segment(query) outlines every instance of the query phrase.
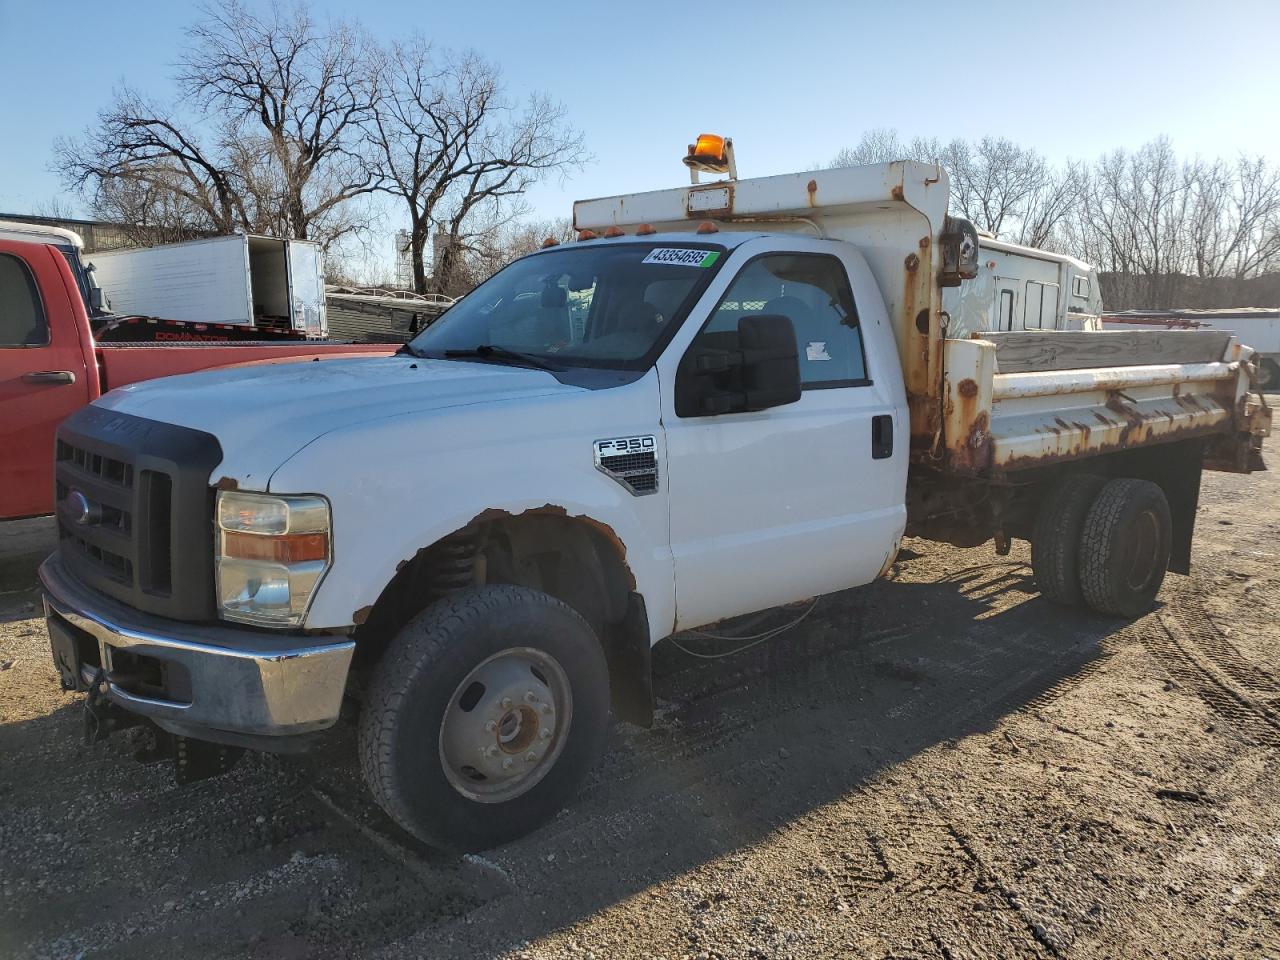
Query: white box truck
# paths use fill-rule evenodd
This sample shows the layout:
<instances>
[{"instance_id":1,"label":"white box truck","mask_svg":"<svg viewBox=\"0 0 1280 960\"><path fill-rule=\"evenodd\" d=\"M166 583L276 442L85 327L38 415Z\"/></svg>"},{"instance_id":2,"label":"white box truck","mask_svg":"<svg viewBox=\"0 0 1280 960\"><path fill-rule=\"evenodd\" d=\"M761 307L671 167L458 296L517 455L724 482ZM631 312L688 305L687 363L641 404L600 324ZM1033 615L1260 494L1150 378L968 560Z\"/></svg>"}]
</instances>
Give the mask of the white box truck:
<instances>
[{"instance_id":1,"label":"white box truck","mask_svg":"<svg viewBox=\"0 0 1280 960\"><path fill-rule=\"evenodd\" d=\"M287 334L314 339L327 338L327 326L322 251L316 242L234 234L173 244L98 252L88 257L115 314L189 323L223 325L266 333Z\"/></svg>"},{"instance_id":2,"label":"white box truck","mask_svg":"<svg viewBox=\"0 0 1280 960\"><path fill-rule=\"evenodd\" d=\"M58 430L59 550L41 568L50 640L63 685L182 738L187 763L203 749L295 749L336 721L348 690L360 700L358 752L372 796L411 834L462 849L490 846L535 828L566 802L603 747L610 714L642 724L652 721L651 646L683 629L868 583L890 570L904 535L968 546L1028 539L1038 586L1049 600L1126 618L1148 611L1168 571L1188 572L1202 469L1259 470L1270 410L1250 393L1251 350L1223 331L1104 332L1027 329L952 337L944 293L979 276L979 239L971 224L948 215L948 176L934 165L901 162L687 186L576 203L577 242L550 245L498 271L391 358L222 371L149 382L109 394ZM704 136L686 162L723 170L725 142Z\"/></svg>"}]
</instances>

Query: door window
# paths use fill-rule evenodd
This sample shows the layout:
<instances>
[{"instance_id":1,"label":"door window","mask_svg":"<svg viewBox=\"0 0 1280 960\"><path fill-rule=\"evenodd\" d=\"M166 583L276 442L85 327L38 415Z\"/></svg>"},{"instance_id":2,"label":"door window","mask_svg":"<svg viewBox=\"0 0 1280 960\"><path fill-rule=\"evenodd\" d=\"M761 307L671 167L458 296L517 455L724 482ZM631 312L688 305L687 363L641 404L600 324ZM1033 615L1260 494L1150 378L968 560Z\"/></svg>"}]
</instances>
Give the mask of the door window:
<instances>
[{"instance_id":1,"label":"door window","mask_svg":"<svg viewBox=\"0 0 1280 960\"><path fill-rule=\"evenodd\" d=\"M1041 325L1043 289L1043 284L1035 281L1027 281L1024 305L1023 325L1025 330L1040 329Z\"/></svg>"},{"instance_id":2,"label":"door window","mask_svg":"<svg viewBox=\"0 0 1280 960\"><path fill-rule=\"evenodd\" d=\"M789 318L795 330L803 390L865 385L869 382L853 293L842 264L836 257L810 254L765 255L748 263L733 281L693 345L735 350L739 319L751 315L781 315Z\"/></svg>"},{"instance_id":3,"label":"door window","mask_svg":"<svg viewBox=\"0 0 1280 960\"><path fill-rule=\"evenodd\" d=\"M1057 309L1059 286L1055 284L1042 284L1040 320L1042 329L1057 329Z\"/></svg>"},{"instance_id":4,"label":"door window","mask_svg":"<svg viewBox=\"0 0 1280 960\"><path fill-rule=\"evenodd\" d=\"M1000 291L1000 300L999 315L997 321L996 330L1012 331L1014 304L1014 291L1006 289Z\"/></svg>"},{"instance_id":5,"label":"door window","mask_svg":"<svg viewBox=\"0 0 1280 960\"><path fill-rule=\"evenodd\" d=\"M0 254L0 348L11 347L43 346L50 343L49 330L34 278L26 264L18 258L9 254Z\"/></svg>"}]
</instances>

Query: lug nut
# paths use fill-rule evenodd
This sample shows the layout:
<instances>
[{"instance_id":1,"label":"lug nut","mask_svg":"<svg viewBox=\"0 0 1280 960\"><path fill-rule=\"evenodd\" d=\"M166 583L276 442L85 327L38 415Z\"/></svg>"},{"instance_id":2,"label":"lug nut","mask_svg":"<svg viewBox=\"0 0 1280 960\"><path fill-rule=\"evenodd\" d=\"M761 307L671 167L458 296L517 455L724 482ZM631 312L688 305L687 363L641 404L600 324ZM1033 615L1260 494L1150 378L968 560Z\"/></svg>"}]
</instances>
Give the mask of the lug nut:
<instances>
[{"instance_id":1,"label":"lug nut","mask_svg":"<svg viewBox=\"0 0 1280 960\"><path fill-rule=\"evenodd\" d=\"M514 761L510 758L505 758L502 763L502 767L504 770L508 770L512 768Z\"/></svg>"},{"instance_id":2,"label":"lug nut","mask_svg":"<svg viewBox=\"0 0 1280 960\"><path fill-rule=\"evenodd\" d=\"M497 747L491 745L486 747L481 748L481 755L487 757L493 757L497 752Z\"/></svg>"},{"instance_id":3,"label":"lug nut","mask_svg":"<svg viewBox=\"0 0 1280 960\"><path fill-rule=\"evenodd\" d=\"M545 727L540 730L540 737L543 739L548 739L552 736L552 732L550 728Z\"/></svg>"},{"instance_id":4,"label":"lug nut","mask_svg":"<svg viewBox=\"0 0 1280 960\"><path fill-rule=\"evenodd\" d=\"M497 729L497 722L493 720L490 720L485 723L484 729L488 732L495 732Z\"/></svg>"},{"instance_id":5,"label":"lug nut","mask_svg":"<svg viewBox=\"0 0 1280 960\"><path fill-rule=\"evenodd\" d=\"M526 762L531 762L535 761L537 757L535 751L529 751L525 756Z\"/></svg>"},{"instance_id":6,"label":"lug nut","mask_svg":"<svg viewBox=\"0 0 1280 960\"><path fill-rule=\"evenodd\" d=\"M513 700L509 697L504 697L501 701L501 707L505 710L509 709L513 704Z\"/></svg>"},{"instance_id":7,"label":"lug nut","mask_svg":"<svg viewBox=\"0 0 1280 960\"><path fill-rule=\"evenodd\" d=\"M550 704L545 703L540 707L540 712L545 715L552 713L552 708Z\"/></svg>"}]
</instances>

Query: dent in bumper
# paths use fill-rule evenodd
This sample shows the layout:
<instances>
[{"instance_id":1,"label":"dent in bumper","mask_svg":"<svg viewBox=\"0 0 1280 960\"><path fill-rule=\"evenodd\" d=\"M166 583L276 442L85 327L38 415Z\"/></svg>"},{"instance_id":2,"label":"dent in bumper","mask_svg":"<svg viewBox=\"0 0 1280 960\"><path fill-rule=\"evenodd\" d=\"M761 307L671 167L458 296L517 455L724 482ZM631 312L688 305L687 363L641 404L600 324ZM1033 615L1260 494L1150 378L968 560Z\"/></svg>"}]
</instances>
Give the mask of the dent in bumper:
<instances>
[{"instance_id":1,"label":"dent in bumper","mask_svg":"<svg viewBox=\"0 0 1280 960\"><path fill-rule=\"evenodd\" d=\"M70 574L55 553L40 568L46 617L60 619L96 642L103 670L108 674L107 694L119 707L152 719L169 729L207 729L256 736L287 736L312 732L332 725L337 719L355 643L349 640L319 643L313 638L273 634L264 631L178 622L141 613L83 586ZM112 657L118 649L183 668L189 680L189 703L142 696L111 681Z\"/></svg>"}]
</instances>

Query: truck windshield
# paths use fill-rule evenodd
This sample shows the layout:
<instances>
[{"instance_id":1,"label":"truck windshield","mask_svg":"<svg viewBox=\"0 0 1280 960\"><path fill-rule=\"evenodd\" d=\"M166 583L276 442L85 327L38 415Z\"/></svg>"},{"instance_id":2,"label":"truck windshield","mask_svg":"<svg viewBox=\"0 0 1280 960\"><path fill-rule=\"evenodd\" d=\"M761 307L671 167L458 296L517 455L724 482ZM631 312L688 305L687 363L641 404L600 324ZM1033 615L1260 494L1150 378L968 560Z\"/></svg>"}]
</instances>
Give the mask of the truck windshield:
<instances>
[{"instance_id":1,"label":"truck windshield","mask_svg":"<svg viewBox=\"0 0 1280 960\"><path fill-rule=\"evenodd\" d=\"M409 352L424 357L482 358L499 362L518 354L562 367L589 366L622 369L645 369L652 363L725 260L724 247L711 244L587 243L532 255L518 260L475 289L409 344Z\"/></svg>"}]
</instances>

